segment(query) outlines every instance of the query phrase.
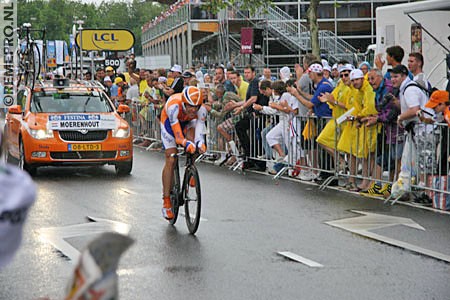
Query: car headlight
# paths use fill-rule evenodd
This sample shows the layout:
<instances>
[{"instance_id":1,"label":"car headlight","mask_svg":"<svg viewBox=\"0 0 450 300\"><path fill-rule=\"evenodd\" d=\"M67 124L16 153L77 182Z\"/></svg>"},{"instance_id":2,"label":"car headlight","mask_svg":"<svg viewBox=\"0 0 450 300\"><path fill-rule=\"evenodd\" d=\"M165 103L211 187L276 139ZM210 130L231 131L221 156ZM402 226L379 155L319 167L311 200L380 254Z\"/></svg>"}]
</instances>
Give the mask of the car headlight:
<instances>
[{"instance_id":1,"label":"car headlight","mask_svg":"<svg viewBox=\"0 0 450 300\"><path fill-rule=\"evenodd\" d=\"M128 126L127 128L120 128L112 131L112 136L116 138L128 138L130 134L130 130Z\"/></svg>"},{"instance_id":2,"label":"car headlight","mask_svg":"<svg viewBox=\"0 0 450 300\"><path fill-rule=\"evenodd\" d=\"M34 139L38 139L39 140L52 138L54 137L53 132L54 131L50 129L44 130L46 129L32 129L30 130L30 134Z\"/></svg>"}]
</instances>

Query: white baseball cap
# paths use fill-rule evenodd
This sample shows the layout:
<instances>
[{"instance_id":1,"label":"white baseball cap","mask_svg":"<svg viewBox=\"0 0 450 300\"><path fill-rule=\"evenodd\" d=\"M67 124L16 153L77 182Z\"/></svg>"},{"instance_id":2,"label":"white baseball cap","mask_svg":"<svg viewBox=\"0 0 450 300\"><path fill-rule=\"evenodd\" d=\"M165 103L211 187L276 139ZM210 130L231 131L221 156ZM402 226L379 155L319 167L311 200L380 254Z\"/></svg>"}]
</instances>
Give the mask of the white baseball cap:
<instances>
[{"instance_id":1,"label":"white baseball cap","mask_svg":"<svg viewBox=\"0 0 450 300\"><path fill-rule=\"evenodd\" d=\"M112 82L111 78L109 76L105 76L104 78L104 82L108 81Z\"/></svg>"},{"instance_id":2,"label":"white baseball cap","mask_svg":"<svg viewBox=\"0 0 450 300\"><path fill-rule=\"evenodd\" d=\"M358 79L360 78L364 78L364 76L363 72L359 69L355 69L350 72L350 80Z\"/></svg>"},{"instance_id":3,"label":"white baseball cap","mask_svg":"<svg viewBox=\"0 0 450 300\"><path fill-rule=\"evenodd\" d=\"M36 197L36 188L30 176L25 172L11 165L2 165L0 172L0 248L0 269L12 260L16 251L19 247L21 242L23 226L29 209L34 202Z\"/></svg>"},{"instance_id":4,"label":"white baseball cap","mask_svg":"<svg viewBox=\"0 0 450 300\"><path fill-rule=\"evenodd\" d=\"M340 66L338 69L339 73L344 71L348 71L352 72L350 71L354 70L354 66L351 64L347 64Z\"/></svg>"},{"instance_id":5,"label":"white baseball cap","mask_svg":"<svg viewBox=\"0 0 450 300\"><path fill-rule=\"evenodd\" d=\"M170 71L175 72L177 72L182 73L183 71L182 72L182 67L179 65L175 64L170 70Z\"/></svg>"}]
</instances>

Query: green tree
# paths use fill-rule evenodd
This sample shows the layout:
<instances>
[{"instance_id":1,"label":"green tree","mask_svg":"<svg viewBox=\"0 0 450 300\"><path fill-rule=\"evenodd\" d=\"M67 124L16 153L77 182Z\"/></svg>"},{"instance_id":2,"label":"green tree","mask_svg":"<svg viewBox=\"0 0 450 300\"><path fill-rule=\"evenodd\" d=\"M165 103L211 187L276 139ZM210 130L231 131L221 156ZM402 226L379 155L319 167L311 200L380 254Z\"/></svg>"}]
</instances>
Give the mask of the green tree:
<instances>
[{"instance_id":1,"label":"green tree","mask_svg":"<svg viewBox=\"0 0 450 300\"><path fill-rule=\"evenodd\" d=\"M157 3L134 0L131 3L123 1L118 2L108 1L103 1L98 5L84 3L79 0L18 0L18 25L25 23L31 23L34 29L39 29L46 28L46 40L68 40L72 30L74 18L84 19L84 28L114 28L127 29L133 32L135 36L135 51L138 56L142 51L141 40L142 26L168 7Z\"/></svg>"}]
</instances>

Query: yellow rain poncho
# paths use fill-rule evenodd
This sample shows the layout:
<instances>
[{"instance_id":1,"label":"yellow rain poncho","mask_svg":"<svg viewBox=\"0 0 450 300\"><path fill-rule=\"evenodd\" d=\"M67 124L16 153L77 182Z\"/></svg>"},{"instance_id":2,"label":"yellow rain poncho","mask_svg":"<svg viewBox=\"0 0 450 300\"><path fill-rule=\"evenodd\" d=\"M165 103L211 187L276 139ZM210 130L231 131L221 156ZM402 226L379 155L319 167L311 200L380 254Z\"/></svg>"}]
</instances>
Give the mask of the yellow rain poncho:
<instances>
[{"instance_id":1,"label":"yellow rain poncho","mask_svg":"<svg viewBox=\"0 0 450 300\"><path fill-rule=\"evenodd\" d=\"M368 154L375 151L376 145L377 126L366 127L363 123L358 129L358 122L356 121L348 121L344 123L344 127L338 145L338 150L351 154L359 158L367 158ZM347 104L347 109L354 107L352 114L355 118L378 114L375 105L375 94L372 88L368 82L364 79L361 89L352 89L351 95Z\"/></svg>"},{"instance_id":2,"label":"yellow rain poncho","mask_svg":"<svg viewBox=\"0 0 450 300\"><path fill-rule=\"evenodd\" d=\"M343 124L340 125L337 133L336 130L336 122L335 120L345 113L345 109L339 106L334 105L328 101L328 104L332 110L332 114L333 118L328 122L319 135L317 139L317 142L322 145L326 146L332 149L335 149L339 135L336 139L336 135L343 131L342 130ZM333 91L332 94L335 100L341 103L345 103L346 105L347 101L350 97L353 88L344 84L342 80L341 80Z\"/></svg>"}]
</instances>

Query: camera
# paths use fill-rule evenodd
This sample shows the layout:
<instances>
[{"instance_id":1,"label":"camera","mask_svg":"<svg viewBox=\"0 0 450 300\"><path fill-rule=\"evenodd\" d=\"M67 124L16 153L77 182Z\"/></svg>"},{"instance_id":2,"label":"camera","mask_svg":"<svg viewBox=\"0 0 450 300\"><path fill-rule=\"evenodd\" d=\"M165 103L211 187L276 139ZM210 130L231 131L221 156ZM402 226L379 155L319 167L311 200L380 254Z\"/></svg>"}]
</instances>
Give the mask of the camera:
<instances>
[{"instance_id":1,"label":"camera","mask_svg":"<svg viewBox=\"0 0 450 300\"><path fill-rule=\"evenodd\" d=\"M386 93L388 94L384 95L384 98L385 102L390 102L396 97L391 93Z\"/></svg>"},{"instance_id":2,"label":"camera","mask_svg":"<svg viewBox=\"0 0 450 300\"><path fill-rule=\"evenodd\" d=\"M294 79L290 79L286 82L286 86L291 87L297 88L297 85L295 80Z\"/></svg>"}]
</instances>

